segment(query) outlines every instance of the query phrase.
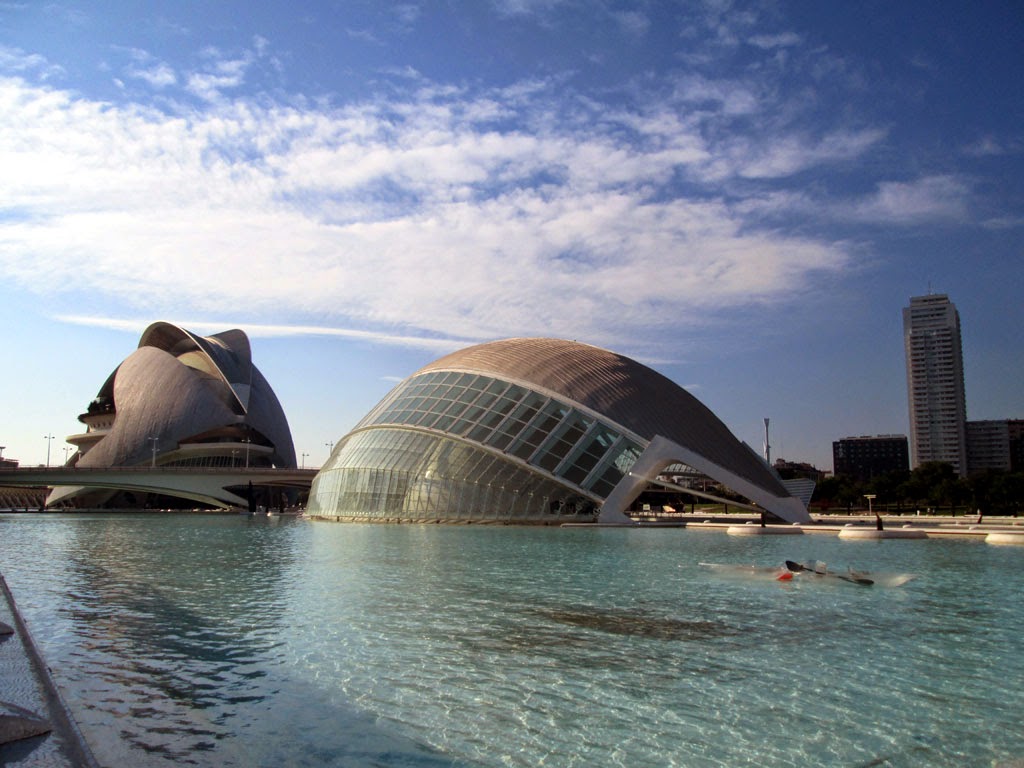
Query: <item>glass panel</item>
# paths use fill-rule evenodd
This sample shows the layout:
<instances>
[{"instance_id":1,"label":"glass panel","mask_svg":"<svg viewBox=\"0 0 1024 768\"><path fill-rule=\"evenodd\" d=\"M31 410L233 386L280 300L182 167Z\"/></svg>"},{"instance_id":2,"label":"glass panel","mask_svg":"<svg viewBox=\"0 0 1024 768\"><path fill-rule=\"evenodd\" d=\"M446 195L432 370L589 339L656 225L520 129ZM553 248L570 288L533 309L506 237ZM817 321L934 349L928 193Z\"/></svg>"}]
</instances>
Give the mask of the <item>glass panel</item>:
<instances>
[{"instance_id":1,"label":"glass panel","mask_svg":"<svg viewBox=\"0 0 1024 768\"><path fill-rule=\"evenodd\" d=\"M462 413L461 418L471 423L475 423L485 412L483 408L479 405L473 405L468 408Z\"/></svg>"},{"instance_id":2,"label":"glass panel","mask_svg":"<svg viewBox=\"0 0 1024 768\"><path fill-rule=\"evenodd\" d=\"M510 386L505 382L494 379L487 387L487 392L496 395L502 395Z\"/></svg>"},{"instance_id":3,"label":"glass panel","mask_svg":"<svg viewBox=\"0 0 1024 768\"><path fill-rule=\"evenodd\" d=\"M536 444L532 444L528 441L520 441L511 449L510 453L515 456L526 461L536 449Z\"/></svg>"},{"instance_id":4,"label":"glass panel","mask_svg":"<svg viewBox=\"0 0 1024 768\"><path fill-rule=\"evenodd\" d=\"M497 449L502 450L511 442L512 437L510 434L503 432L497 432L487 440L487 444Z\"/></svg>"},{"instance_id":5,"label":"glass panel","mask_svg":"<svg viewBox=\"0 0 1024 768\"><path fill-rule=\"evenodd\" d=\"M488 408L497 398L496 394L489 392L483 392L475 402L479 407Z\"/></svg>"},{"instance_id":6,"label":"glass panel","mask_svg":"<svg viewBox=\"0 0 1024 768\"><path fill-rule=\"evenodd\" d=\"M479 396L480 392L472 388L462 389L459 394L458 401L467 404L471 403Z\"/></svg>"},{"instance_id":7,"label":"glass panel","mask_svg":"<svg viewBox=\"0 0 1024 768\"><path fill-rule=\"evenodd\" d=\"M446 414L441 416L433 423L432 428L434 429L446 431L450 427L454 420L454 417Z\"/></svg>"},{"instance_id":8,"label":"glass panel","mask_svg":"<svg viewBox=\"0 0 1024 768\"><path fill-rule=\"evenodd\" d=\"M466 403L458 401L454 401L449 407L446 412L446 414L454 419L461 415L468 407Z\"/></svg>"},{"instance_id":9,"label":"glass panel","mask_svg":"<svg viewBox=\"0 0 1024 768\"><path fill-rule=\"evenodd\" d=\"M481 423L471 429L467 436L468 439L481 443L485 442L486 437L490 434L492 427L484 423Z\"/></svg>"}]
</instances>

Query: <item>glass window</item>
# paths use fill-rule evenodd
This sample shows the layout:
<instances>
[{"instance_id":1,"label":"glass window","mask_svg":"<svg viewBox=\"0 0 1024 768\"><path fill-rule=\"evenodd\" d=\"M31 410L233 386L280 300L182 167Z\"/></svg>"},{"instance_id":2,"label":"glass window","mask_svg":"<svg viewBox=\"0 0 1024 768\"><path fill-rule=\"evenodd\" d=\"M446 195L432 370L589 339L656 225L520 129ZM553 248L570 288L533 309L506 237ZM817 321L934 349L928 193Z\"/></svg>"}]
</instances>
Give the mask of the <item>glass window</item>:
<instances>
[{"instance_id":1,"label":"glass window","mask_svg":"<svg viewBox=\"0 0 1024 768\"><path fill-rule=\"evenodd\" d=\"M641 453L640 447L631 441L624 441L615 452L606 469L595 479L589 485L589 489L601 496L606 497L625 474L629 472Z\"/></svg>"},{"instance_id":2,"label":"glass window","mask_svg":"<svg viewBox=\"0 0 1024 768\"><path fill-rule=\"evenodd\" d=\"M446 416L451 416L453 419L458 417L468 408L468 404L460 401L454 401L445 412Z\"/></svg>"},{"instance_id":3,"label":"glass window","mask_svg":"<svg viewBox=\"0 0 1024 768\"><path fill-rule=\"evenodd\" d=\"M515 413L516 421L520 423L532 414L532 420L524 425L510 452L514 455L525 460L531 457L543 440L548 437L548 433L557 426L560 419L554 415L561 409L565 408L558 403L553 401L544 402L547 399L533 393ZM506 430L511 434L517 434L513 430L506 425ZM535 407L543 403L543 409Z\"/></svg>"},{"instance_id":4,"label":"glass window","mask_svg":"<svg viewBox=\"0 0 1024 768\"><path fill-rule=\"evenodd\" d=\"M445 414L440 416L431 426L434 429L445 431L449 429L454 420L453 416Z\"/></svg>"},{"instance_id":5,"label":"glass window","mask_svg":"<svg viewBox=\"0 0 1024 768\"><path fill-rule=\"evenodd\" d=\"M502 450L512 441L512 435L506 432L495 432L486 442L488 445L497 449Z\"/></svg>"},{"instance_id":6,"label":"glass window","mask_svg":"<svg viewBox=\"0 0 1024 768\"><path fill-rule=\"evenodd\" d=\"M496 379L492 379L488 385L486 391L496 396L503 394L509 389L510 385L505 382Z\"/></svg>"},{"instance_id":7,"label":"glass window","mask_svg":"<svg viewBox=\"0 0 1024 768\"><path fill-rule=\"evenodd\" d=\"M569 467L561 471L562 476L570 482L580 485L603 457L608 448L619 438L617 433L603 426L597 426L582 443L582 450L577 449Z\"/></svg>"},{"instance_id":8,"label":"glass window","mask_svg":"<svg viewBox=\"0 0 1024 768\"><path fill-rule=\"evenodd\" d=\"M475 404L483 408L489 408L499 395L486 391L481 393L475 402Z\"/></svg>"}]
</instances>

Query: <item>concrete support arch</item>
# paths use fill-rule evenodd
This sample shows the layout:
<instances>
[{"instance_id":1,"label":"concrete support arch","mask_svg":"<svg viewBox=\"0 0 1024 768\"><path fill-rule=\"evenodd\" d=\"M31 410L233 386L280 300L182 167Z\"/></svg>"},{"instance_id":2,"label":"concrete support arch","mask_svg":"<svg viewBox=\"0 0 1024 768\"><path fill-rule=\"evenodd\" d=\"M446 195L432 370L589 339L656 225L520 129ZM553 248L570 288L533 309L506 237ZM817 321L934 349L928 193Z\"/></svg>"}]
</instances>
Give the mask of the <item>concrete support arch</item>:
<instances>
[{"instance_id":1,"label":"concrete support arch","mask_svg":"<svg viewBox=\"0 0 1024 768\"><path fill-rule=\"evenodd\" d=\"M775 496L761 487L718 465L689 449L658 434L652 440L628 473L623 477L612 491L601 508L598 522L608 524L629 524L633 522L624 512L659 473L672 464L683 463L722 483L732 490L743 495L767 511L788 522L811 522L810 515L800 500L792 496L784 497Z\"/></svg>"}]
</instances>

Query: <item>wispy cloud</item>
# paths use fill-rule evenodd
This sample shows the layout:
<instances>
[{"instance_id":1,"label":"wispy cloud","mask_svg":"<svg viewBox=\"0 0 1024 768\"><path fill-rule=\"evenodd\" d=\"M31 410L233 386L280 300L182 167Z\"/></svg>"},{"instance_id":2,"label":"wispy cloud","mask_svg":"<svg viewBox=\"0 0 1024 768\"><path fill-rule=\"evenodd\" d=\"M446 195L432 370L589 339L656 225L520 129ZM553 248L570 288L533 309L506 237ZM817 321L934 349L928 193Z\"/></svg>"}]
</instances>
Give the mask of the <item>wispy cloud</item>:
<instances>
[{"instance_id":1,"label":"wispy cloud","mask_svg":"<svg viewBox=\"0 0 1024 768\"><path fill-rule=\"evenodd\" d=\"M752 143L747 139L740 140L734 152L736 164L741 175L748 178L778 178L792 175L806 169L851 160L862 156L867 150L885 137L885 132L877 128L857 131L844 130L819 137L802 135L795 133L779 136L772 136L769 140Z\"/></svg>"},{"instance_id":2,"label":"wispy cloud","mask_svg":"<svg viewBox=\"0 0 1024 768\"><path fill-rule=\"evenodd\" d=\"M63 73L63 68L50 62L43 56L26 52L16 47L7 46L0 44L0 72L23 74L34 74L41 79L45 80Z\"/></svg>"},{"instance_id":3,"label":"wispy cloud","mask_svg":"<svg viewBox=\"0 0 1024 768\"><path fill-rule=\"evenodd\" d=\"M382 345L426 350L441 354L457 350L470 344L473 340L431 338L422 336L406 336L353 329L311 325L274 325L251 323L246 320L227 317L220 319L178 319L170 317L160 319L199 334L212 334L235 328L243 329L251 338L314 337L336 337L369 342ZM153 322L153 318L121 318L101 316L67 315L57 315L53 319L61 323L114 330L139 335Z\"/></svg>"},{"instance_id":4,"label":"wispy cloud","mask_svg":"<svg viewBox=\"0 0 1024 768\"><path fill-rule=\"evenodd\" d=\"M820 277L847 268L846 245L763 225L767 218L813 209L800 194L739 193L750 181L765 183L856 159L872 150L886 135L880 128L787 129L783 122L740 135L727 127L769 112L768 95L753 82L684 75L660 93L636 94L629 107L568 94L558 78L526 80L496 89L432 83L413 71L393 81L392 95L337 107L239 96L253 65L269 56L269 42L259 37L249 51L206 50L201 66L180 75L142 51L132 52L130 74L160 90L184 89L203 100L198 106L100 103L18 75L0 80L0 164L7 178L0 199L0 273L29 290L102 295L132 317L215 316L226 305L246 308L237 317L274 317L277 324L244 327L251 332L361 334L379 342L432 347L509 335L562 335L614 346L622 338L649 337L679 322L707 323L738 307L788 302ZM852 207L858 217L904 222L951 212L967 191L947 177L887 185ZM557 4L521 2L505 6L508 13L544 12ZM784 35L766 45L796 44Z\"/></svg>"},{"instance_id":5,"label":"wispy cloud","mask_svg":"<svg viewBox=\"0 0 1024 768\"><path fill-rule=\"evenodd\" d=\"M785 32L774 34L761 34L752 36L747 40L753 46L764 49L787 48L797 46L802 42L801 38L798 34L791 32Z\"/></svg>"},{"instance_id":6,"label":"wispy cloud","mask_svg":"<svg viewBox=\"0 0 1024 768\"><path fill-rule=\"evenodd\" d=\"M854 207L850 212L853 217L876 222L889 222L906 224L924 221L943 221L959 223L967 216L970 187L965 181L952 176L945 175L929 177L909 182L883 182L879 184L875 193Z\"/></svg>"},{"instance_id":7,"label":"wispy cloud","mask_svg":"<svg viewBox=\"0 0 1024 768\"><path fill-rule=\"evenodd\" d=\"M964 148L963 153L968 156L977 158L998 157L1024 153L1024 142L1017 138L1012 139L1000 138L989 135L981 138Z\"/></svg>"}]
</instances>

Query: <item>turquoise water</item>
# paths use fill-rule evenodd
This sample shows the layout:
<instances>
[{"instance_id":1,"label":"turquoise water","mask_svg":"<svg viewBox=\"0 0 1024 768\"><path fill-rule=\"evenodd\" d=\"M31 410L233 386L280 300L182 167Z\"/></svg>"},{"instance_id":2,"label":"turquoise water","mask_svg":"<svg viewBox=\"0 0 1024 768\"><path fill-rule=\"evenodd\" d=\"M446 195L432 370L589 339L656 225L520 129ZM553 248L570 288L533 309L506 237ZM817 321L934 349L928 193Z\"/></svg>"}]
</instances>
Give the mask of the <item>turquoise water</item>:
<instances>
[{"instance_id":1,"label":"turquoise water","mask_svg":"<svg viewBox=\"0 0 1024 768\"><path fill-rule=\"evenodd\" d=\"M288 766L992 766L1024 760L1024 549L963 540L849 542L832 536L734 537L712 531L353 525L243 516L0 515L0 567L99 760L105 765ZM719 574L697 565L702 562L768 565L815 558L835 566L918 576L900 587L866 587L805 577L786 582Z\"/></svg>"}]
</instances>

